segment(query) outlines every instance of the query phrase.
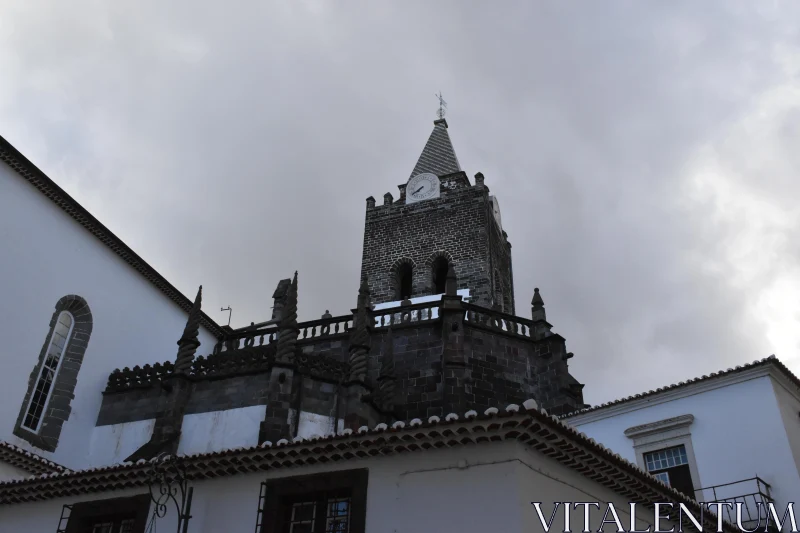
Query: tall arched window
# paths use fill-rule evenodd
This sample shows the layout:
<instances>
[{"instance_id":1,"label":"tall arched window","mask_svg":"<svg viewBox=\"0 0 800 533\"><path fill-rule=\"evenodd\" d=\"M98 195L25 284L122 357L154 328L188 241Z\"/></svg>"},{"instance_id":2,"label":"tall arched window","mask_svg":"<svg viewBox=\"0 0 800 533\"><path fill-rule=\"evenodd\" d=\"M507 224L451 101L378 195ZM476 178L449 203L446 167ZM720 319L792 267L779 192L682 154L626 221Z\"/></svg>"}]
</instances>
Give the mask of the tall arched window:
<instances>
[{"instance_id":1,"label":"tall arched window","mask_svg":"<svg viewBox=\"0 0 800 533\"><path fill-rule=\"evenodd\" d=\"M78 375L89 340L93 324L91 312L85 300L79 296L69 295L60 299L56 305L50 324L50 328L40 353L39 358L29 378L28 389L22 404L14 431L17 436L44 450L52 451L56 449L63 424L69 417Z\"/></svg>"},{"instance_id":2,"label":"tall arched window","mask_svg":"<svg viewBox=\"0 0 800 533\"><path fill-rule=\"evenodd\" d=\"M396 273L397 279L396 285L397 289L397 299L400 300L410 299L412 294L413 280L413 268L411 264L407 262L401 263L403 264L398 265Z\"/></svg>"},{"instance_id":3,"label":"tall arched window","mask_svg":"<svg viewBox=\"0 0 800 533\"><path fill-rule=\"evenodd\" d=\"M41 367L23 419L22 427L31 431L37 433L40 427L43 413L50 399L55 379L59 369L73 329L74 319L68 311L62 311L58 316L55 326L52 331L44 362Z\"/></svg>"},{"instance_id":4,"label":"tall arched window","mask_svg":"<svg viewBox=\"0 0 800 533\"><path fill-rule=\"evenodd\" d=\"M434 294L443 294L446 290L446 279L449 266L447 258L443 256L438 256L432 264L432 275L434 291Z\"/></svg>"}]
</instances>

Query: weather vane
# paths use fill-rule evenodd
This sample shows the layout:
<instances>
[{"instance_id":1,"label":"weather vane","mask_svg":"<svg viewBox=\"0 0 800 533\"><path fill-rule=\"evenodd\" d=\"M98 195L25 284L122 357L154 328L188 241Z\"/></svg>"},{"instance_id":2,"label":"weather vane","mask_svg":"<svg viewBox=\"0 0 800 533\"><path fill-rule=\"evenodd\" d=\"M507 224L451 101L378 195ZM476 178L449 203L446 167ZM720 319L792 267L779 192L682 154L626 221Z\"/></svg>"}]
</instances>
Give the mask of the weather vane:
<instances>
[{"instance_id":1,"label":"weather vane","mask_svg":"<svg viewBox=\"0 0 800 533\"><path fill-rule=\"evenodd\" d=\"M439 108L437 112L437 115L439 119L443 119L445 115L446 111L446 107L447 105L440 91L438 95L436 95L439 101Z\"/></svg>"}]
</instances>

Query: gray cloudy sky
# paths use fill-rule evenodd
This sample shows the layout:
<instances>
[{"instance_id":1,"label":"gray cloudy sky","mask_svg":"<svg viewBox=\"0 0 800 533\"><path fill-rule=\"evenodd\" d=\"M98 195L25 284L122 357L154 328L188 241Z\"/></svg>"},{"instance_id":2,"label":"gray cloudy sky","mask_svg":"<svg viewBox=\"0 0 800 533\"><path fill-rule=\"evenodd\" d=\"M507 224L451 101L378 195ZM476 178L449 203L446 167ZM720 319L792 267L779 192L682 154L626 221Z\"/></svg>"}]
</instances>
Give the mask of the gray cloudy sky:
<instances>
[{"instance_id":1,"label":"gray cloudy sky","mask_svg":"<svg viewBox=\"0 0 800 533\"><path fill-rule=\"evenodd\" d=\"M406 180L431 130L440 89L449 103L449 131L461 163L470 177L480 170L499 199L513 251L518 315L527 316L534 286L541 288L550 321L567 340L573 374L584 383L587 402L598 403L774 354L800 373L800 211L797 200L800 189L800 3L767 1L437 2L350 2L69 1L0 0L0 132L188 296L202 283L206 311L224 325L222 306L232 305L234 327L268 318L276 281L299 270L300 319L346 313L356 302L366 196L380 197Z\"/></svg>"}]
</instances>

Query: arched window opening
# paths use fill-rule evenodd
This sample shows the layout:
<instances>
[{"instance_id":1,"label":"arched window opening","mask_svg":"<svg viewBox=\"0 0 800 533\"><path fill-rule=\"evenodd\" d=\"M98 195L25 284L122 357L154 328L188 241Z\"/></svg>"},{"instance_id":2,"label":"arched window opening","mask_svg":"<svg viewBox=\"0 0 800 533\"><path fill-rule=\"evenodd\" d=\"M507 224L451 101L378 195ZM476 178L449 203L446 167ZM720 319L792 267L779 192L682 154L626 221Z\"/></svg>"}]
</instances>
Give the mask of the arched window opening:
<instances>
[{"instance_id":1,"label":"arched window opening","mask_svg":"<svg viewBox=\"0 0 800 533\"><path fill-rule=\"evenodd\" d=\"M64 311L59 314L46 352L45 359L42 365L28 405L26 411L22 426L36 434L39 430L43 414L49 402L55 379L62 362L64 353L70 340L74 322L73 316L68 311Z\"/></svg>"},{"instance_id":2,"label":"arched window opening","mask_svg":"<svg viewBox=\"0 0 800 533\"><path fill-rule=\"evenodd\" d=\"M449 267L448 261L445 257L441 256L436 258L432 265L432 271L434 290L434 294L441 294L446 292L446 279Z\"/></svg>"},{"instance_id":3,"label":"arched window opening","mask_svg":"<svg viewBox=\"0 0 800 533\"><path fill-rule=\"evenodd\" d=\"M78 376L93 328L92 313L87 303L82 297L72 294L63 297L57 302L49 324L49 330L29 377L27 391L21 403L13 434L46 451L56 451L63 426L69 419L72 401L78 381Z\"/></svg>"},{"instance_id":4,"label":"arched window opening","mask_svg":"<svg viewBox=\"0 0 800 533\"><path fill-rule=\"evenodd\" d=\"M397 298L400 300L410 299L412 293L413 269L410 263L402 263L397 270Z\"/></svg>"}]
</instances>

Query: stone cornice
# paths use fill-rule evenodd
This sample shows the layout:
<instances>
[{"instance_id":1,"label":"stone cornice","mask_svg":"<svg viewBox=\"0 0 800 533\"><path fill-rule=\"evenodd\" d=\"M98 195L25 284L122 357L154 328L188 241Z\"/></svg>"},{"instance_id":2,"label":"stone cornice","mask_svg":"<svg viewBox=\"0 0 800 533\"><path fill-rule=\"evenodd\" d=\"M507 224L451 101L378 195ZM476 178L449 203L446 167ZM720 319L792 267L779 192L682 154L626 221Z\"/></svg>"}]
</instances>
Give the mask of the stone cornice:
<instances>
[{"instance_id":1,"label":"stone cornice","mask_svg":"<svg viewBox=\"0 0 800 533\"><path fill-rule=\"evenodd\" d=\"M687 427L693 423L694 419L694 415L688 414L655 422L640 425L629 428L624 431L625 436L633 439L680 428Z\"/></svg>"}]
</instances>

